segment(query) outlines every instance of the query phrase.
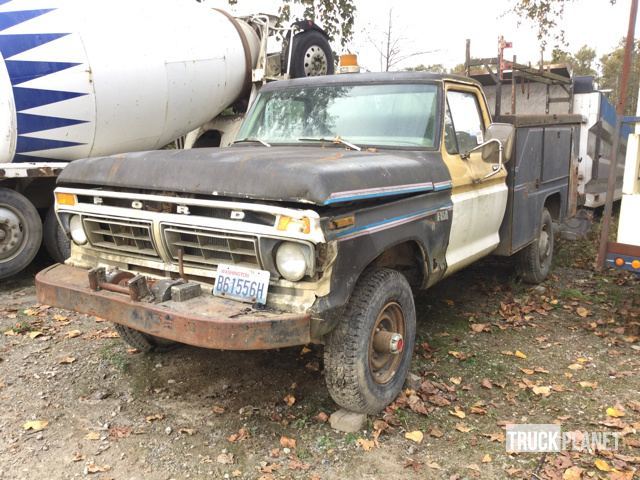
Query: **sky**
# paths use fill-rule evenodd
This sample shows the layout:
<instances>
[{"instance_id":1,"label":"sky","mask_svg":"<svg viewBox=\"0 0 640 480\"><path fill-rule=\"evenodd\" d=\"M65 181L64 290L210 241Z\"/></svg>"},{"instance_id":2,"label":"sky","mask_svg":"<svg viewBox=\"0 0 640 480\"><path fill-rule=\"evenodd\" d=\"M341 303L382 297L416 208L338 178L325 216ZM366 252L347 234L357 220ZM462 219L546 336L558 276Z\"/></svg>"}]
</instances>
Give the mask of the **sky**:
<instances>
[{"instance_id":1,"label":"sky","mask_svg":"<svg viewBox=\"0 0 640 480\"><path fill-rule=\"evenodd\" d=\"M410 0L377 1L373 0L355 0L357 8L353 40L349 46L352 53L357 53L360 65L370 71L380 71L380 56L374 45L380 43L387 26L391 5L394 28L400 38L403 51L407 54L418 52L429 52L409 59L398 65L397 70L422 64L442 64L448 68L464 62L465 48L465 39L471 39L471 53L473 57L493 57L497 55L497 42L500 34L513 43L513 49L506 51L507 59L515 54L519 63L540 62L540 47L534 26L525 22L519 25L517 16L510 12L515 0L494 0L490 2L473 0L420 1ZM631 0L619 0L612 6L609 0L574 0L567 2L564 18L558 23L564 30L568 45L564 49L575 53L583 44L595 49L598 57L613 50L627 31L630 5ZM255 12L276 12L280 2L276 0L238 0L238 13ZM546 52L545 58L550 59L551 45ZM338 44L333 46L340 53L344 53ZM640 36L640 27L636 26L636 38ZM213 0L209 3L220 3L224 0Z\"/></svg>"}]
</instances>

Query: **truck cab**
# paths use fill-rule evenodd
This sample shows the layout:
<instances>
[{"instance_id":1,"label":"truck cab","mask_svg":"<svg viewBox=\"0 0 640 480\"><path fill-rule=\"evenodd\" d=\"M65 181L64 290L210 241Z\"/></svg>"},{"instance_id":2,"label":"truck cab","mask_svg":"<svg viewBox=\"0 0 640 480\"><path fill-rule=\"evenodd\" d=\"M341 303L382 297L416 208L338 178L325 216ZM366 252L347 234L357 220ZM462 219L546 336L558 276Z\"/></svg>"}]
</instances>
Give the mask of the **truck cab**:
<instances>
[{"instance_id":1,"label":"truck cab","mask_svg":"<svg viewBox=\"0 0 640 480\"><path fill-rule=\"evenodd\" d=\"M72 240L71 259L38 273L36 281L40 302L102 317L115 323L121 338L140 350L151 350L169 341L225 350L270 349L311 343L324 344L326 386L336 403L349 410L374 413L391 403L402 387L409 368L415 340L416 318L413 290L424 289L494 251L517 255L524 280L543 281L550 268L553 246L553 219L544 200L537 204L527 241L501 246L501 229L513 219L509 162L517 156L514 125L493 123L480 85L466 77L417 73L326 76L277 82L265 86L255 100L231 148L144 152L75 161L61 173L56 190L56 213Z\"/></svg>"}]
</instances>

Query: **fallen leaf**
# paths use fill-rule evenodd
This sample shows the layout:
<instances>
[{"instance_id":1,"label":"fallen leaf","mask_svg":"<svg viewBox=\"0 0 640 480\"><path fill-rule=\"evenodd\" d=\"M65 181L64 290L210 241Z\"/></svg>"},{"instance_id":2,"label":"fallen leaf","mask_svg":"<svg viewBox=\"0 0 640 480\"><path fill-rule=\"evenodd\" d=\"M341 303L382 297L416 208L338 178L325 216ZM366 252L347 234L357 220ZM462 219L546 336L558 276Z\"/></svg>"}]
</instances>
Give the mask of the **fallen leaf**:
<instances>
[{"instance_id":1,"label":"fallen leaf","mask_svg":"<svg viewBox=\"0 0 640 480\"><path fill-rule=\"evenodd\" d=\"M440 437L444 436L444 432L437 427L433 426L428 433L431 436L435 438L442 438Z\"/></svg>"},{"instance_id":2,"label":"fallen leaf","mask_svg":"<svg viewBox=\"0 0 640 480\"><path fill-rule=\"evenodd\" d=\"M532 390L534 394L539 395L546 397L550 395L551 393L551 387L547 386L537 386L537 385L532 387Z\"/></svg>"},{"instance_id":3,"label":"fallen leaf","mask_svg":"<svg viewBox=\"0 0 640 480\"><path fill-rule=\"evenodd\" d=\"M196 431L195 429L185 428L180 428L179 431L179 433L188 435L189 436L195 435Z\"/></svg>"},{"instance_id":4,"label":"fallen leaf","mask_svg":"<svg viewBox=\"0 0 640 480\"><path fill-rule=\"evenodd\" d=\"M492 381L487 378L484 378L481 382L481 386L484 388L488 389L492 389L493 387Z\"/></svg>"},{"instance_id":5,"label":"fallen leaf","mask_svg":"<svg viewBox=\"0 0 640 480\"><path fill-rule=\"evenodd\" d=\"M130 436L132 432L131 428L130 427L122 426L114 426L110 428L109 429L109 437L118 439L121 438L126 438ZM182 432L184 429L179 430Z\"/></svg>"},{"instance_id":6,"label":"fallen leaf","mask_svg":"<svg viewBox=\"0 0 640 480\"><path fill-rule=\"evenodd\" d=\"M607 416L615 418L617 418L625 416L625 412L622 409L614 407L608 407L606 411Z\"/></svg>"},{"instance_id":7,"label":"fallen leaf","mask_svg":"<svg viewBox=\"0 0 640 480\"><path fill-rule=\"evenodd\" d=\"M285 436L281 436L280 441L280 443L281 447L286 448L295 449L296 447L296 440Z\"/></svg>"},{"instance_id":8,"label":"fallen leaf","mask_svg":"<svg viewBox=\"0 0 640 480\"><path fill-rule=\"evenodd\" d=\"M66 338L70 338L69 339L77 337L81 335L83 333L79 330L71 330L67 332L66 333Z\"/></svg>"},{"instance_id":9,"label":"fallen leaf","mask_svg":"<svg viewBox=\"0 0 640 480\"><path fill-rule=\"evenodd\" d=\"M466 468L477 472L479 473L481 472L480 467L476 464L471 464L466 467Z\"/></svg>"},{"instance_id":10,"label":"fallen leaf","mask_svg":"<svg viewBox=\"0 0 640 480\"><path fill-rule=\"evenodd\" d=\"M599 459L594 460L594 465L598 470L606 472L611 472L612 468L605 460Z\"/></svg>"},{"instance_id":11,"label":"fallen leaf","mask_svg":"<svg viewBox=\"0 0 640 480\"><path fill-rule=\"evenodd\" d=\"M357 438L357 443L361 446L364 451L368 451L372 450L375 446L375 442L372 440L370 440L362 438Z\"/></svg>"},{"instance_id":12,"label":"fallen leaf","mask_svg":"<svg viewBox=\"0 0 640 480\"><path fill-rule=\"evenodd\" d=\"M578 363L576 363L569 365L567 368L571 370L579 370L584 368L583 365L582 365Z\"/></svg>"},{"instance_id":13,"label":"fallen leaf","mask_svg":"<svg viewBox=\"0 0 640 480\"><path fill-rule=\"evenodd\" d=\"M295 396L291 394L287 394L284 398L283 401L290 407L294 405L296 401L296 400Z\"/></svg>"},{"instance_id":14,"label":"fallen leaf","mask_svg":"<svg viewBox=\"0 0 640 480\"><path fill-rule=\"evenodd\" d=\"M48 425L49 422L45 420L31 420L33 421L28 421L23 424L23 428L24 430L28 430L39 431L45 429Z\"/></svg>"},{"instance_id":15,"label":"fallen leaf","mask_svg":"<svg viewBox=\"0 0 640 480\"><path fill-rule=\"evenodd\" d=\"M598 382L592 382L584 381L580 381L579 384L582 388L589 388L594 389L598 386Z\"/></svg>"},{"instance_id":16,"label":"fallen leaf","mask_svg":"<svg viewBox=\"0 0 640 480\"><path fill-rule=\"evenodd\" d=\"M234 443L242 441L246 439L250 436L248 431L244 428L240 428L238 432L231 435L226 439L230 442Z\"/></svg>"},{"instance_id":17,"label":"fallen leaf","mask_svg":"<svg viewBox=\"0 0 640 480\"><path fill-rule=\"evenodd\" d=\"M492 462L492 458L489 454L485 454L482 459L482 463L488 463Z\"/></svg>"},{"instance_id":18,"label":"fallen leaf","mask_svg":"<svg viewBox=\"0 0 640 480\"><path fill-rule=\"evenodd\" d=\"M68 320L69 319L65 316L59 314L56 314L52 317L55 321L59 322L63 322Z\"/></svg>"},{"instance_id":19,"label":"fallen leaf","mask_svg":"<svg viewBox=\"0 0 640 480\"><path fill-rule=\"evenodd\" d=\"M86 469L87 473L91 474L96 473L101 473L106 472L111 470L111 467L107 465L101 466L94 463L91 463L87 465Z\"/></svg>"},{"instance_id":20,"label":"fallen leaf","mask_svg":"<svg viewBox=\"0 0 640 480\"><path fill-rule=\"evenodd\" d=\"M464 419L466 416L465 412L461 410L458 406L455 406L453 411L449 411L450 414L459 418Z\"/></svg>"},{"instance_id":21,"label":"fallen leaf","mask_svg":"<svg viewBox=\"0 0 640 480\"><path fill-rule=\"evenodd\" d=\"M517 357L522 359L526 359L527 357L527 355L522 352L518 350L516 350L514 354Z\"/></svg>"},{"instance_id":22,"label":"fallen leaf","mask_svg":"<svg viewBox=\"0 0 640 480\"><path fill-rule=\"evenodd\" d=\"M405 433L405 438L419 444L423 441L424 436L422 431L418 430L414 431Z\"/></svg>"},{"instance_id":23,"label":"fallen leaf","mask_svg":"<svg viewBox=\"0 0 640 480\"><path fill-rule=\"evenodd\" d=\"M482 435L490 439L489 440L489 441L503 443L505 440L505 436L503 432L498 432L496 433L484 434Z\"/></svg>"},{"instance_id":24,"label":"fallen leaf","mask_svg":"<svg viewBox=\"0 0 640 480\"><path fill-rule=\"evenodd\" d=\"M145 417L145 420L149 423L150 423L157 420L161 420L165 418L165 415L163 414L153 414L155 415L150 415Z\"/></svg>"},{"instance_id":25,"label":"fallen leaf","mask_svg":"<svg viewBox=\"0 0 640 480\"><path fill-rule=\"evenodd\" d=\"M427 465L430 469L439 470L443 469L442 468L437 462L428 462Z\"/></svg>"},{"instance_id":26,"label":"fallen leaf","mask_svg":"<svg viewBox=\"0 0 640 480\"><path fill-rule=\"evenodd\" d=\"M577 307L576 312L580 317L585 318L589 315L590 311L583 307Z\"/></svg>"},{"instance_id":27,"label":"fallen leaf","mask_svg":"<svg viewBox=\"0 0 640 480\"><path fill-rule=\"evenodd\" d=\"M236 478L241 476L242 475L242 471L238 470L234 470L231 474L232 477Z\"/></svg>"},{"instance_id":28,"label":"fallen leaf","mask_svg":"<svg viewBox=\"0 0 640 480\"><path fill-rule=\"evenodd\" d=\"M459 423L455 425L455 429L463 433L467 433L474 429L462 423Z\"/></svg>"},{"instance_id":29,"label":"fallen leaf","mask_svg":"<svg viewBox=\"0 0 640 480\"><path fill-rule=\"evenodd\" d=\"M580 480L582 479L582 475L584 471L581 467L573 466L568 468L564 471L562 478L564 480Z\"/></svg>"},{"instance_id":30,"label":"fallen leaf","mask_svg":"<svg viewBox=\"0 0 640 480\"><path fill-rule=\"evenodd\" d=\"M463 361L467 359L468 359L468 355L462 352L456 351L449 351L448 354L459 360Z\"/></svg>"},{"instance_id":31,"label":"fallen leaf","mask_svg":"<svg viewBox=\"0 0 640 480\"><path fill-rule=\"evenodd\" d=\"M80 453L81 452L75 452L73 457L72 460L74 462L85 460L85 455Z\"/></svg>"},{"instance_id":32,"label":"fallen leaf","mask_svg":"<svg viewBox=\"0 0 640 480\"><path fill-rule=\"evenodd\" d=\"M40 331L32 331L28 333L29 338L34 339L38 337L43 335L44 334Z\"/></svg>"},{"instance_id":33,"label":"fallen leaf","mask_svg":"<svg viewBox=\"0 0 640 480\"><path fill-rule=\"evenodd\" d=\"M526 368L520 368L518 369L527 375L532 375L536 372L532 369Z\"/></svg>"},{"instance_id":34,"label":"fallen leaf","mask_svg":"<svg viewBox=\"0 0 640 480\"><path fill-rule=\"evenodd\" d=\"M329 417L325 412L320 411L317 415L313 417L314 420L319 423L325 423L328 421Z\"/></svg>"},{"instance_id":35,"label":"fallen leaf","mask_svg":"<svg viewBox=\"0 0 640 480\"><path fill-rule=\"evenodd\" d=\"M222 453L217 456L216 461L217 463L224 464L233 464L234 462L234 455L230 453Z\"/></svg>"},{"instance_id":36,"label":"fallen leaf","mask_svg":"<svg viewBox=\"0 0 640 480\"><path fill-rule=\"evenodd\" d=\"M476 333L486 332L490 332L490 328L489 324L477 323L470 325L471 330Z\"/></svg>"},{"instance_id":37,"label":"fallen leaf","mask_svg":"<svg viewBox=\"0 0 640 480\"><path fill-rule=\"evenodd\" d=\"M100 433L94 431L90 431L92 432L87 433L84 438L87 440L92 440L92 441L96 440L100 440Z\"/></svg>"},{"instance_id":38,"label":"fallen leaf","mask_svg":"<svg viewBox=\"0 0 640 480\"><path fill-rule=\"evenodd\" d=\"M75 362L76 360L76 358L71 356L66 356L59 360L59 363L62 364L70 364Z\"/></svg>"},{"instance_id":39,"label":"fallen leaf","mask_svg":"<svg viewBox=\"0 0 640 480\"><path fill-rule=\"evenodd\" d=\"M225 412L225 408L220 406L214 405L212 408L213 413L217 414L219 415L224 413Z\"/></svg>"},{"instance_id":40,"label":"fallen leaf","mask_svg":"<svg viewBox=\"0 0 640 480\"><path fill-rule=\"evenodd\" d=\"M460 385L461 381L462 383L462 378L460 377L452 377L448 380L450 380L450 382L456 385Z\"/></svg>"}]
</instances>

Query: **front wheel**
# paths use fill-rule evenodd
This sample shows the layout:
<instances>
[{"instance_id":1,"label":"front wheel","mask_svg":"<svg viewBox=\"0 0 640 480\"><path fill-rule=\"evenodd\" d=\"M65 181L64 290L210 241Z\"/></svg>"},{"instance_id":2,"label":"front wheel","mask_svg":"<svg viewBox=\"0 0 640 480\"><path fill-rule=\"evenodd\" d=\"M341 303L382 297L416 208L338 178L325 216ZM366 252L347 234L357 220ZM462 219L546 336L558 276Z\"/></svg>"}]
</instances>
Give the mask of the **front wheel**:
<instances>
[{"instance_id":1,"label":"front wheel","mask_svg":"<svg viewBox=\"0 0 640 480\"><path fill-rule=\"evenodd\" d=\"M517 264L517 269L520 276L525 282L535 284L540 283L546 279L549 273L553 258L554 240L553 221L550 212L545 208L543 208L539 232L536 240L518 253Z\"/></svg>"},{"instance_id":2,"label":"front wheel","mask_svg":"<svg viewBox=\"0 0 640 480\"><path fill-rule=\"evenodd\" d=\"M411 288L404 275L394 270L384 268L365 272L357 283L345 313L345 317L326 338L324 358L326 383L331 396L338 405L348 410L361 413L377 413L393 401L401 390L410 366L415 341L416 313Z\"/></svg>"}]
</instances>

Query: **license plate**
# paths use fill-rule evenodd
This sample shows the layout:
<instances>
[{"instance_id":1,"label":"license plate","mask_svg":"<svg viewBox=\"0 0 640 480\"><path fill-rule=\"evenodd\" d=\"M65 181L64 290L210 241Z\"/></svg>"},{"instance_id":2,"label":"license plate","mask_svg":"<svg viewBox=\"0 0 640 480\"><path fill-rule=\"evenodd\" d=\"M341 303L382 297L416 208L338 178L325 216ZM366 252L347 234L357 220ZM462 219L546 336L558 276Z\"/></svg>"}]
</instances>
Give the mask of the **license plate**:
<instances>
[{"instance_id":1,"label":"license plate","mask_svg":"<svg viewBox=\"0 0 640 480\"><path fill-rule=\"evenodd\" d=\"M267 293L269 283L270 275L269 271L260 270L228 265L220 264L217 269L217 274L213 294L217 296L234 299L246 302L264 304L266 303Z\"/></svg>"}]
</instances>

